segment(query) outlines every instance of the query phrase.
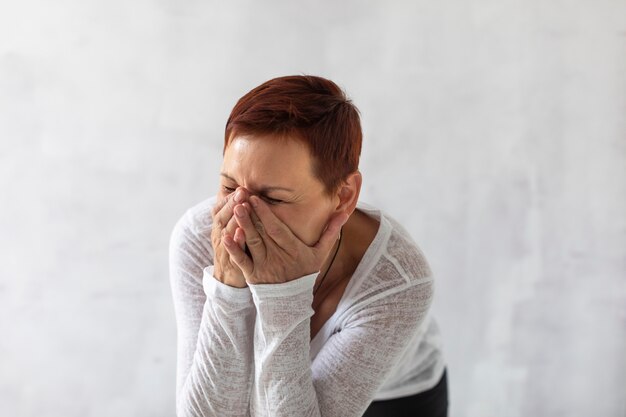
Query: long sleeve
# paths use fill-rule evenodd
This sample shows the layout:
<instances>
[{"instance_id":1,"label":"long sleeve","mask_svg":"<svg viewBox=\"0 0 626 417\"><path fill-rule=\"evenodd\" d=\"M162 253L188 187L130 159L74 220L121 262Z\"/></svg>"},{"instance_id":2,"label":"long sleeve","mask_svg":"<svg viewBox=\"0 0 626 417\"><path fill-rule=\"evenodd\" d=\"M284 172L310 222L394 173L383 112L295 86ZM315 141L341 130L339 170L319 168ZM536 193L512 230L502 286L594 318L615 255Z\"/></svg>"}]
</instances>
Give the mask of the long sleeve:
<instances>
[{"instance_id":1,"label":"long sleeve","mask_svg":"<svg viewBox=\"0 0 626 417\"><path fill-rule=\"evenodd\" d=\"M176 409L178 417L197 416L249 416L249 400L254 370L253 359L253 331L255 312L250 290L231 287L221 283L212 276L213 268L208 264L212 262L212 251L195 232L185 225L183 217L175 227L170 240L170 279L176 316L178 336L177 381Z\"/></svg>"},{"instance_id":2,"label":"long sleeve","mask_svg":"<svg viewBox=\"0 0 626 417\"><path fill-rule=\"evenodd\" d=\"M397 225L382 217L378 233L353 276L345 298L323 340L316 348L316 355L312 361L310 325L315 274L280 284L252 284L242 290L227 286L212 278L213 250L210 243L211 224L210 209L212 201L208 200L191 209L175 226L170 241L170 277L178 331L177 382L177 416L316 417L360 417L381 389L397 388L401 377L412 376L419 365L411 365L411 375L400 372L398 365L409 363L421 341L424 323L433 298L434 284L430 269L423 255Z\"/></svg>"},{"instance_id":3,"label":"long sleeve","mask_svg":"<svg viewBox=\"0 0 626 417\"><path fill-rule=\"evenodd\" d=\"M316 275L311 275L285 284L255 285L250 286L257 311L254 340L255 378L251 405L254 416L293 416L356 417L362 415L398 358L405 349L425 317L432 300L433 282L431 277L416 280L382 293L374 299L352 312L351 317L344 328L330 338L312 363L309 356L310 326L312 290Z\"/></svg>"},{"instance_id":4,"label":"long sleeve","mask_svg":"<svg viewBox=\"0 0 626 417\"><path fill-rule=\"evenodd\" d=\"M313 314L312 303L312 290L317 273L282 284L266 284L250 285L257 311L254 336L255 378L251 404L252 415L256 417L265 416L300 416L315 415L304 411L317 409L315 391L312 383L309 353L310 345L310 318Z\"/></svg>"},{"instance_id":5,"label":"long sleeve","mask_svg":"<svg viewBox=\"0 0 626 417\"><path fill-rule=\"evenodd\" d=\"M312 364L312 375L318 398L318 403L324 417L336 416L355 417L363 414L409 344L415 342L415 336L427 316L434 294L434 282L430 276L413 281L405 286L381 294L369 303L353 311L349 319L342 329L330 337L318 354Z\"/></svg>"}]
</instances>

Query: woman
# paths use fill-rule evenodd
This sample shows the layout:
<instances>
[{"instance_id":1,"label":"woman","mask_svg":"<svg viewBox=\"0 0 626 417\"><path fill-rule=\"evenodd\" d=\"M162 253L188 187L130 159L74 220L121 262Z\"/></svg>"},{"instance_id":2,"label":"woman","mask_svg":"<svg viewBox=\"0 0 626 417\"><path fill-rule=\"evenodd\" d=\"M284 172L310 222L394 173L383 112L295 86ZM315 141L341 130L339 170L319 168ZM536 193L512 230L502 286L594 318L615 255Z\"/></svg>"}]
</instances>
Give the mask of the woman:
<instances>
[{"instance_id":1,"label":"woman","mask_svg":"<svg viewBox=\"0 0 626 417\"><path fill-rule=\"evenodd\" d=\"M447 387L438 329L428 314L433 294L433 279L426 259L404 229L383 212L358 201L362 178L358 168L362 136L358 111L333 82L313 75L273 78L239 99L226 124L224 154L218 195L189 208L174 227L170 242L170 276L178 328L177 416L386 416L445 416L447 412Z\"/></svg>"}]
</instances>

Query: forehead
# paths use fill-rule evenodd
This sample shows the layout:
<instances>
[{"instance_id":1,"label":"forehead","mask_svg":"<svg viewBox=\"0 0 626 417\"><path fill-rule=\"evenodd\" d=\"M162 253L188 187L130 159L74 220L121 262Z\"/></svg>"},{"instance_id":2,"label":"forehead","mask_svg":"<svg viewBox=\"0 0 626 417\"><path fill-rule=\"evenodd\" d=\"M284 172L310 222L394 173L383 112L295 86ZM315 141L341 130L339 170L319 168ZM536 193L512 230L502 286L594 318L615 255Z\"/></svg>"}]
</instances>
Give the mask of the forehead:
<instances>
[{"instance_id":1,"label":"forehead","mask_svg":"<svg viewBox=\"0 0 626 417\"><path fill-rule=\"evenodd\" d=\"M232 139L225 151L222 172L235 180L241 185L248 187L259 186L306 186L314 182L320 182L313 175L313 161L308 147L299 139L270 136L249 136L237 136Z\"/></svg>"}]
</instances>

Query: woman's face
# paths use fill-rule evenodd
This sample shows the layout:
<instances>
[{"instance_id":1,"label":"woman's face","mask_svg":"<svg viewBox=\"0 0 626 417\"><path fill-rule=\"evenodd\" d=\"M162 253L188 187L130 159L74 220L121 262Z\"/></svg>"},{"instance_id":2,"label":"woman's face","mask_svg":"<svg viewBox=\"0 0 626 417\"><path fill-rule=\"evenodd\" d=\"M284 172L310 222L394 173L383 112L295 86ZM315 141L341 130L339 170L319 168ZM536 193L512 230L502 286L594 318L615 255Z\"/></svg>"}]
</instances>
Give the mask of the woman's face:
<instances>
[{"instance_id":1,"label":"woman's face","mask_svg":"<svg viewBox=\"0 0 626 417\"><path fill-rule=\"evenodd\" d=\"M317 242L329 219L339 205L339 198L325 193L324 184L313 175L312 156L304 143L296 139L281 139L251 135L246 135L234 137L226 149L220 175L220 188L217 199L224 197L239 187L243 187L266 202L275 215L290 228L297 237L309 246L313 245Z\"/></svg>"}]
</instances>

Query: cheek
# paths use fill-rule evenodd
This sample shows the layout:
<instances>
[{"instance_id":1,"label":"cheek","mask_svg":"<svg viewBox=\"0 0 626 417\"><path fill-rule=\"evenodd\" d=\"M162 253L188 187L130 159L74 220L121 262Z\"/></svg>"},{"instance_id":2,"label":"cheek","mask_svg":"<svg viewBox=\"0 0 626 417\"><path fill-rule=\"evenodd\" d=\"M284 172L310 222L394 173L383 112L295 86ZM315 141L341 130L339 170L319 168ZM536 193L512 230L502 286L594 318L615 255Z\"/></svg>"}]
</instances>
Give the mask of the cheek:
<instances>
[{"instance_id":1,"label":"cheek","mask_svg":"<svg viewBox=\"0 0 626 417\"><path fill-rule=\"evenodd\" d=\"M290 228L291 231L303 242L310 246L316 244L327 223L329 216L324 210L304 210L300 211L296 210L287 210L290 208L286 206L279 208L277 207L272 210L277 217Z\"/></svg>"}]
</instances>

